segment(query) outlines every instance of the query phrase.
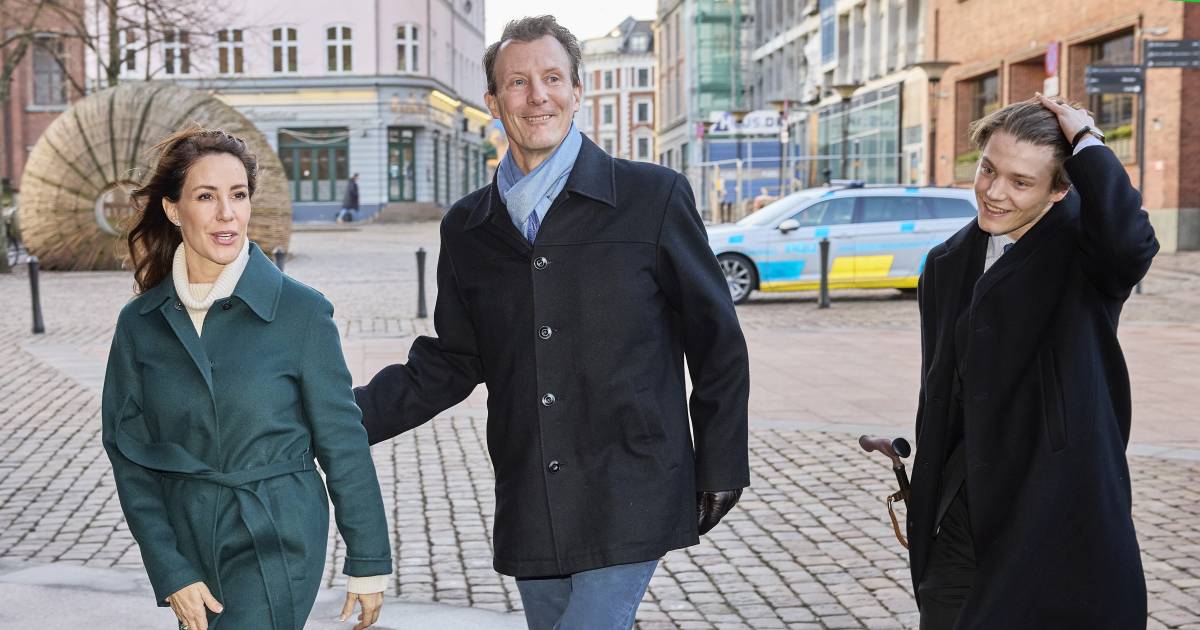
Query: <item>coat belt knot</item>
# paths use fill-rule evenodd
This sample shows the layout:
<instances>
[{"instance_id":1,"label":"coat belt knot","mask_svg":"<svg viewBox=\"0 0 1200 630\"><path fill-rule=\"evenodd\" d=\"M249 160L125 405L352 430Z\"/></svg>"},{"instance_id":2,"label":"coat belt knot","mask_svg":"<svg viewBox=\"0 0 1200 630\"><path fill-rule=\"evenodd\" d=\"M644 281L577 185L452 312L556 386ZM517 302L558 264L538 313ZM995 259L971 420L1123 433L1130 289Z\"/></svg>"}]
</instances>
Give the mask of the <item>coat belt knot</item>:
<instances>
[{"instance_id":1,"label":"coat belt knot","mask_svg":"<svg viewBox=\"0 0 1200 630\"><path fill-rule=\"evenodd\" d=\"M282 543L267 501L260 493L250 487L253 483L280 476L315 470L311 452L307 451L298 459L270 464L234 472L222 472L215 470L178 444L166 442L158 443L143 442L118 427L116 445L123 455L133 463L161 474L168 478L209 483L231 489L238 505L241 519L252 539L272 614L279 612L280 618L272 619L274 628L295 628L292 586ZM220 593L219 568L214 566L214 577L218 582L216 588ZM214 552L212 561L217 564L220 560Z\"/></svg>"}]
</instances>

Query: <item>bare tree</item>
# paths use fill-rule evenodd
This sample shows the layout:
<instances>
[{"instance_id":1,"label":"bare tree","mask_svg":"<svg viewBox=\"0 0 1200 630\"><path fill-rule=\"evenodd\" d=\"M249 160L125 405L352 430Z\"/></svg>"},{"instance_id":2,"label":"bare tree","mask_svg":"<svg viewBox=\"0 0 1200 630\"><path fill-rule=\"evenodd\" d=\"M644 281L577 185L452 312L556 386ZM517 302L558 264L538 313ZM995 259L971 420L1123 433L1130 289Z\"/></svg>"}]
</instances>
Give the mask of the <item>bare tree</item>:
<instances>
[{"instance_id":1,"label":"bare tree","mask_svg":"<svg viewBox=\"0 0 1200 630\"><path fill-rule=\"evenodd\" d=\"M74 90L84 94L91 88L115 86L124 79L145 80L182 77L191 74L192 63L213 45L218 29L225 25L218 19L228 19L229 13L226 0L81 0L74 2L47 0L0 0L34 5L47 16L52 16L54 27L40 29L40 35L81 42L94 66L92 86L84 85L85 79L67 71L68 59L58 50L49 50Z\"/></svg>"},{"instance_id":2,"label":"bare tree","mask_svg":"<svg viewBox=\"0 0 1200 630\"><path fill-rule=\"evenodd\" d=\"M28 0L0 0L0 71L0 108L6 107L11 94L12 78L19 65L34 44L38 34L37 24L47 3Z\"/></svg>"}]
</instances>

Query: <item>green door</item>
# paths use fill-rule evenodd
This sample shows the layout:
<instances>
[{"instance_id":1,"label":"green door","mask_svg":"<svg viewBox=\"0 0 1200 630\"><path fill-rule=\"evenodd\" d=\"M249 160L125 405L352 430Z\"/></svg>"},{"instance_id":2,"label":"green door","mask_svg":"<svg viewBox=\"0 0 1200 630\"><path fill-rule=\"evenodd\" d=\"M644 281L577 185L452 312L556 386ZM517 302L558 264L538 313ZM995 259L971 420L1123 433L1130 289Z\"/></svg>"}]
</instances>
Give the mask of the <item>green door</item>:
<instances>
[{"instance_id":1,"label":"green door","mask_svg":"<svg viewBox=\"0 0 1200 630\"><path fill-rule=\"evenodd\" d=\"M408 201L415 201L415 133L413 129L390 128L388 139L388 195L389 201L399 202Z\"/></svg>"}]
</instances>

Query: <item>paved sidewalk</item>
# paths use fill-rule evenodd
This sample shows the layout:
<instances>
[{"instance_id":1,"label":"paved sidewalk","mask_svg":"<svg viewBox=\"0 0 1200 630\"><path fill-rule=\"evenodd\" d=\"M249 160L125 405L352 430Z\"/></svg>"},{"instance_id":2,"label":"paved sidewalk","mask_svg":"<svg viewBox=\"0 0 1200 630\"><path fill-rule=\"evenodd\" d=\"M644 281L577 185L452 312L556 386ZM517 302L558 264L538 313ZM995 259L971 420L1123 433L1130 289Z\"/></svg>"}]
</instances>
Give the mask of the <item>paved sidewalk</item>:
<instances>
[{"instance_id":1,"label":"paved sidewalk","mask_svg":"<svg viewBox=\"0 0 1200 630\"><path fill-rule=\"evenodd\" d=\"M760 297L739 308L752 356L752 486L734 512L698 546L669 554L653 580L638 617L640 628L911 628L917 625L905 555L892 535L882 500L893 482L887 463L859 451L853 440L861 432L911 436L919 355L915 302L888 292L835 292L834 308L819 312L808 294ZM161 628L139 582L141 559L123 521L99 437L99 389L115 316L132 286L126 273L44 274L47 335L28 334L27 278L20 272L0 281L0 470L0 628L26 628L48 601L61 614L48 627L136 627L130 618ZM1200 255L1163 257L1126 310L1121 334L1134 384L1134 445L1130 448L1136 522L1149 582L1152 628L1200 628L1200 423L1195 422L1200 400L1200 289ZM520 602L513 581L491 571L493 478L485 447L486 390L482 389L428 425L372 449L384 489L397 563L387 610L403 613L382 627L460 628L471 622L520 624ZM347 360L359 383L388 363L402 360L414 336L430 332L430 320L416 320L415 249L429 247L429 279L436 259L436 226L420 225L295 234L288 272L325 292L336 305ZM344 551L332 534L325 595L335 613L344 578L335 572ZM315 614L309 628L334 627ZM130 582L136 586L110 593L103 589Z\"/></svg>"}]
</instances>

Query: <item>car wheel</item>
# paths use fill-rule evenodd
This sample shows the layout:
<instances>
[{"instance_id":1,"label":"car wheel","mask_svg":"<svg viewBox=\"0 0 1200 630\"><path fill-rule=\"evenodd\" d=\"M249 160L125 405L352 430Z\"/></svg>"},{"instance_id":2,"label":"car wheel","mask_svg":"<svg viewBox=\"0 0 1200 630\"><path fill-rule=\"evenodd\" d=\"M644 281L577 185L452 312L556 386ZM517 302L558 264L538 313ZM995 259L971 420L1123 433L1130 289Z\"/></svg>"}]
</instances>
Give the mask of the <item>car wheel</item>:
<instances>
[{"instance_id":1,"label":"car wheel","mask_svg":"<svg viewBox=\"0 0 1200 630\"><path fill-rule=\"evenodd\" d=\"M736 254L723 254L717 257L728 285L731 295L734 304L740 304L746 301L757 284L756 272L752 263L744 257Z\"/></svg>"}]
</instances>

